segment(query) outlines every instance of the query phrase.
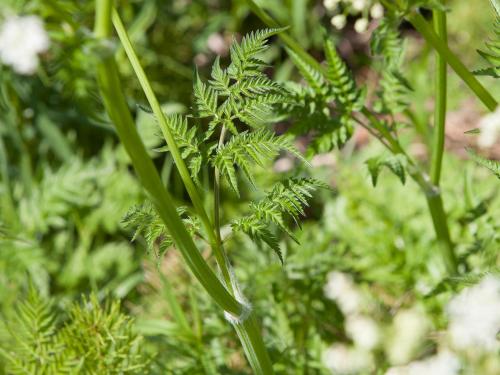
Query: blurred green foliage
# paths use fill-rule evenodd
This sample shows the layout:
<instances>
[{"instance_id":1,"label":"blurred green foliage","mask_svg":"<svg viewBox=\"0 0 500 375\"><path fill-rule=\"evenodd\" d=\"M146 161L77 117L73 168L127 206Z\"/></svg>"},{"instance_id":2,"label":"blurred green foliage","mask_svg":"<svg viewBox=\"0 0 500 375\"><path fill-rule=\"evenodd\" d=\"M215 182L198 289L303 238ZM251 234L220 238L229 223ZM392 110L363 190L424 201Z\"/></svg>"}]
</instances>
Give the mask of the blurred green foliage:
<instances>
[{"instance_id":1,"label":"blurred green foliage","mask_svg":"<svg viewBox=\"0 0 500 375\"><path fill-rule=\"evenodd\" d=\"M166 245L164 258L156 257L161 242L138 236L132 243L133 231L122 222L130 207L145 204L145 197L99 101L94 75L95 57L102 52L92 39L93 1L9 0L0 5L0 22L9 10L21 14L38 14L44 21L53 45L34 77L17 76L7 66L0 66L0 374L33 373L48 355L47 373L64 373L51 367L54 356L70 371L85 373L249 374L249 370L231 327L182 266L175 250ZM290 229L298 244L285 235L277 239L285 262L282 266L275 255L260 249L243 235L226 239L244 292L252 302L263 324L277 374L329 374L321 359L323 351L333 342L350 343L340 307L323 294L331 270L349 273L373 305L372 314L381 326L388 327L397 310L419 305L429 314L436 335L447 325L444 304L454 292L480 279L485 273L500 273L500 202L496 178L451 154L446 156L443 183L446 209L451 213L450 225L464 269L465 277L445 278L436 251L437 245L424 202L412 181L404 185L384 170L377 186L373 188L365 161L383 152L371 143L359 151L352 141L343 150L330 153L335 161L324 167L296 167L299 173L329 182L333 188L318 191L303 218L291 223ZM118 3L131 37L166 112L181 113L191 106L194 62L205 77L216 54L225 54L233 33L242 34L263 26L242 1L131 0ZM123 83L143 139L176 200L190 208L170 155L154 151L159 145L155 122L141 107L146 101L122 50L116 47ZM319 1L260 1L281 23L291 25L291 33L315 55L319 56L324 33L317 24L329 25ZM479 7L472 7L466 0L454 2L450 26L452 49L464 40L471 46L482 46L488 32L484 24L493 20ZM424 47L405 68L415 89L413 106L422 124L430 121L425 99L429 96L428 71L429 51ZM240 200L230 193L223 203L222 221L226 223L246 209L249 198L262 198L249 183L240 187ZM293 65L275 43L266 53L274 68L267 70L281 81L294 76ZM266 188L291 173L256 169L254 178ZM451 78L450 101L455 107L465 98L458 82ZM367 46L348 58L361 74L367 54ZM381 347L376 352L377 367L382 371L389 365ZM465 47L461 55L472 65L480 60ZM209 176L199 176L209 201ZM436 349L436 342L426 338L427 353ZM99 307L106 297L114 301L106 308ZM408 129L409 139L423 130ZM410 53L417 48L418 41L410 40Z\"/></svg>"}]
</instances>

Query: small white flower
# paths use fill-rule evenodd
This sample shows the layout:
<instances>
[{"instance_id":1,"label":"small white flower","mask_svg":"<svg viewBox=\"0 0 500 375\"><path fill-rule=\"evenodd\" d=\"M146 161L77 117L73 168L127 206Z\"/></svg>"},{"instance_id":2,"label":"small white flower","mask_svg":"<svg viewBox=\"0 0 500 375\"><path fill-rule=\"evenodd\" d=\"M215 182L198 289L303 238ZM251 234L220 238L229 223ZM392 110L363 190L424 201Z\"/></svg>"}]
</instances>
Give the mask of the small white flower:
<instances>
[{"instance_id":1,"label":"small white flower","mask_svg":"<svg viewBox=\"0 0 500 375\"><path fill-rule=\"evenodd\" d=\"M336 28L340 30L344 28L346 24L346 16L342 14L339 14L332 17L330 23Z\"/></svg>"},{"instance_id":2,"label":"small white flower","mask_svg":"<svg viewBox=\"0 0 500 375\"><path fill-rule=\"evenodd\" d=\"M360 18L358 19L357 19L354 25L354 27L355 31L359 33L363 33L367 30L368 26L368 19L364 18Z\"/></svg>"},{"instance_id":3,"label":"small white flower","mask_svg":"<svg viewBox=\"0 0 500 375\"><path fill-rule=\"evenodd\" d=\"M355 315L354 316L350 315L347 318L345 325L346 332L352 339L357 347L370 351L376 347L380 340L380 331L378 326L374 320L370 318L365 316Z\"/></svg>"},{"instance_id":4,"label":"small white flower","mask_svg":"<svg viewBox=\"0 0 500 375\"><path fill-rule=\"evenodd\" d=\"M459 294L451 300L447 307L449 318L448 332L453 345L458 349L476 348L481 350L494 352L500 349L499 341L495 338L500 330L500 278L491 276L487 276L479 284L465 289Z\"/></svg>"},{"instance_id":5,"label":"small white flower","mask_svg":"<svg viewBox=\"0 0 500 375\"><path fill-rule=\"evenodd\" d=\"M324 364L333 374L342 375L346 375L357 374L364 371L368 371L374 367L374 360L372 354L366 351L354 348L349 348L348 346L341 344L336 344L327 349L323 354L322 358Z\"/></svg>"},{"instance_id":6,"label":"small white flower","mask_svg":"<svg viewBox=\"0 0 500 375\"><path fill-rule=\"evenodd\" d=\"M328 10L333 11L337 6L340 2L342 0L324 0L323 3L324 7Z\"/></svg>"},{"instance_id":7,"label":"small white flower","mask_svg":"<svg viewBox=\"0 0 500 375\"><path fill-rule=\"evenodd\" d=\"M500 105L495 112L487 114L480 120L479 124L480 134L477 143L480 148L489 148L495 145L496 142L500 135Z\"/></svg>"},{"instance_id":8,"label":"small white flower","mask_svg":"<svg viewBox=\"0 0 500 375\"><path fill-rule=\"evenodd\" d=\"M20 74L29 75L35 72L39 63L38 54L45 52L49 48L50 42L47 32L44 28L43 22L38 16L12 16L5 21L0 30L0 59L4 64L12 66L15 71Z\"/></svg>"},{"instance_id":9,"label":"small white flower","mask_svg":"<svg viewBox=\"0 0 500 375\"><path fill-rule=\"evenodd\" d=\"M351 0L351 2L352 6L355 11L362 11L368 6L367 1L368 0Z\"/></svg>"},{"instance_id":10,"label":"small white flower","mask_svg":"<svg viewBox=\"0 0 500 375\"><path fill-rule=\"evenodd\" d=\"M408 362L424 340L430 325L425 313L420 308L411 308L413 309L400 310L394 318L391 329L391 336L387 343L386 351L390 362L397 365Z\"/></svg>"},{"instance_id":11,"label":"small white flower","mask_svg":"<svg viewBox=\"0 0 500 375\"><path fill-rule=\"evenodd\" d=\"M324 288L324 292L326 297L336 302L342 312L346 315L359 312L363 302L363 297L355 285L352 279L349 275L335 271L329 274L327 283Z\"/></svg>"},{"instance_id":12,"label":"small white flower","mask_svg":"<svg viewBox=\"0 0 500 375\"><path fill-rule=\"evenodd\" d=\"M448 351L443 351L436 355L428 358L424 360L412 362L405 366L389 368L385 375L458 375L460 368L460 362L454 354Z\"/></svg>"},{"instance_id":13,"label":"small white flower","mask_svg":"<svg viewBox=\"0 0 500 375\"><path fill-rule=\"evenodd\" d=\"M377 3L373 5L370 10L370 14L372 18L377 19L382 18L384 14L384 10L383 6L379 3Z\"/></svg>"}]
</instances>

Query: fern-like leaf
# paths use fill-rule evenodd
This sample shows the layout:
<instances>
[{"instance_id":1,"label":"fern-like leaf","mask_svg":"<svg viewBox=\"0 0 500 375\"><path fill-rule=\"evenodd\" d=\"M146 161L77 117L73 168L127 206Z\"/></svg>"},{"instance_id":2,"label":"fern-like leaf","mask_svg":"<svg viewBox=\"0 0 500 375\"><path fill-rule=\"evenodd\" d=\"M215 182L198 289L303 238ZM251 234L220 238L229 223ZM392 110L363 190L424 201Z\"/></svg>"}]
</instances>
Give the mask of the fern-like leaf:
<instances>
[{"instance_id":1,"label":"fern-like leaf","mask_svg":"<svg viewBox=\"0 0 500 375\"><path fill-rule=\"evenodd\" d=\"M368 159L365 163L371 176L373 186L375 187L377 184L379 175L383 167L386 167L397 176L400 180L403 185L406 181L406 174L405 170L406 166L406 157L400 153L396 155L391 155L384 157L376 157Z\"/></svg>"},{"instance_id":2,"label":"fern-like leaf","mask_svg":"<svg viewBox=\"0 0 500 375\"><path fill-rule=\"evenodd\" d=\"M265 29L252 32L244 37L240 43L233 43L230 48L231 63L228 68L228 72L231 77L238 80L246 76L252 76L258 73L260 68L266 64L258 59L257 55L262 53L268 48L267 41L268 38L284 30L283 28L276 28L274 29Z\"/></svg>"},{"instance_id":3,"label":"fern-like leaf","mask_svg":"<svg viewBox=\"0 0 500 375\"><path fill-rule=\"evenodd\" d=\"M193 89L194 93L197 115L202 118L209 117L217 117L217 105L218 97L217 93L211 86L206 84L201 80L197 71L196 70L194 85Z\"/></svg>"},{"instance_id":4,"label":"fern-like leaf","mask_svg":"<svg viewBox=\"0 0 500 375\"><path fill-rule=\"evenodd\" d=\"M277 156L281 150L288 151L297 157L302 159L302 157L288 137L282 136L278 136L266 129L262 128L254 132L244 132L237 135L217 150L215 155L211 159L213 165L218 168L222 176L226 179L233 190L239 195L236 173L236 167L239 167L250 181L253 185L253 176L251 171L254 165L264 166L264 162L272 159Z\"/></svg>"},{"instance_id":5,"label":"fern-like leaf","mask_svg":"<svg viewBox=\"0 0 500 375\"><path fill-rule=\"evenodd\" d=\"M409 106L409 95L413 89L407 80L401 75L399 71L395 69L396 70L385 70L382 74L380 82L379 81L380 87L377 93L380 99L375 104L375 109L381 113L399 113Z\"/></svg>"},{"instance_id":6,"label":"fern-like leaf","mask_svg":"<svg viewBox=\"0 0 500 375\"><path fill-rule=\"evenodd\" d=\"M491 66L490 68L481 70L479 72L475 72L475 74L489 75L496 78L500 78L500 7L499 3L495 0L490 0L496 15L495 22L493 26L493 30L494 36L490 40L486 42L486 50L478 50L478 52Z\"/></svg>"},{"instance_id":7,"label":"fern-like leaf","mask_svg":"<svg viewBox=\"0 0 500 375\"><path fill-rule=\"evenodd\" d=\"M379 89L377 90L378 100L375 104L375 109L381 113L393 114L401 112L408 107L409 101L408 97L412 89L410 85L401 72L401 67L403 63L405 45L401 37L398 29L399 25L399 18L389 13L381 22L373 34L371 42L371 51L374 57L378 57L381 61L378 68L381 73L379 85Z\"/></svg>"},{"instance_id":8,"label":"fern-like leaf","mask_svg":"<svg viewBox=\"0 0 500 375\"><path fill-rule=\"evenodd\" d=\"M167 121L167 125L174 138L175 141L178 147L181 151L181 155L183 159L187 160L188 167L193 180L198 181L198 176L202 162L202 154L199 148L199 140L198 140L195 127L190 128L186 117L176 114L172 115L166 116ZM168 146L160 147L155 151L168 151ZM161 123L160 126L164 126Z\"/></svg>"},{"instance_id":9,"label":"fern-like leaf","mask_svg":"<svg viewBox=\"0 0 500 375\"><path fill-rule=\"evenodd\" d=\"M283 263L283 260L278 241L275 235L273 235L269 228L269 224L274 224L281 230L288 234L293 240L297 241L292 232L286 223L285 218L290 218L298 224L299 217L305 214L304 209L308 204L314 190L319 187L326 187L326 184L311 178L305 178L301 179L290 179L275 185L273 189L259 202L250 204L251 213L248 215L233 222L232 227L234 232L240 231L245 233L253 239L257 241L261 241L267 244L278 256Z\"/></svg>"},{"instance_id":10,"label":"fern-like leaf","mask_svg":"<svg viewBox=\"0 0 500 375\"><path fill-rule=\"evenodd\" d=\"M146 202L146 204L134 206L128 212L122 220L126 227L134 229L132 241L135 241L139 236L143 237L147 245L149 251L152 251L160 259L168 249L174 245L172 237L168 233L162 220L157 213L152 204ZM189 216L185 207L179 206L176 211L182 218L185 225L189 233L193 236L200 231L200 224L197 218Z\"/></svg>"},{"instance_id":11,"label":"fern-like leaf","mask_svg":"<svg viewBox=\"0 0 500 375\"><path fill-rule=\"evenodd\" d=\"M361 91L357 87L351 73L344 62L337 53L336 49L331 40L327 38L324 43L324 47L327 63L328 64L327 77L333 87L333 91L335 95L337 103L339 104L349 112L362 108L363 104L363 96Z\"/></svg>"},{"instance_id":12,"label":"fern-like leaf","mask_svg":"<svg viewBox=\"0 0 500 375\"><path fill-rule=\"evenodd\" d=\"M304 60L297 54L289 48L286 48L287 53L290 57L292 61L297 68L300 73L309 86L313 89L316 94L322 96L326 94L329 90L329 88L325 81L321 72L320 72Z\"/></svg>"},{"instance_id":13,"label":"fern-like leaf","mask_svg":"<svg viewBox=\"0 0 500 375\"><path fill-rule=\"evenodd\" d=\"M467 151L470 157L478 164L490 170L496 177L500 179L500 163L485 158L479 155L472 150L471 149L467 149Z\"/></svg>"}]
</instances>

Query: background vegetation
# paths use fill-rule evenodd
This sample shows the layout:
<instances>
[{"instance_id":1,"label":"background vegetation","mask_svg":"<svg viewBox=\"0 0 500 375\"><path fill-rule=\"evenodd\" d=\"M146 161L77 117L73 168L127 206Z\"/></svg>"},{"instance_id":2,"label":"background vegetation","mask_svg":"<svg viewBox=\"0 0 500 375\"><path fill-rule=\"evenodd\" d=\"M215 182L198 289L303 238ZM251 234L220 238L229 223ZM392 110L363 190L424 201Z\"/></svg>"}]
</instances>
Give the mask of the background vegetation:
<instances>
[{"instance_id":1,"label":"background vegetation","mask_svg":"<svg viewBox=\"0 0 500 375\"><path fill-rule=\"evenodd\" d=\"M0 65L0 373L45 374L71 373L246 374L251 372L237 337L222 313L189 272L151 208L146 195L104 109L96 80L96 66L106 51L93 37L94 1L8 0L0 5L0 24L13 14L39 16L51 41L34 74L25 76L6 64ZM459 275L448 276L442 264L426 202L416 183L383 169L375 187L366 163L388 153L360 127L342 148L326 152L319 144L311 154L311 137L295 132L283 115L270 130L296 136L289 148L304 154L309 162L297 163L292 154L280 151L262 167L250 166L256 185L268 192L276 183L297 175L322 181L304 211L283 233L273 232L273 247L239 234L229 238L226 248L243 291L260 321L276 374L421 374L395 368L419 359L447 363L439 374L499 374L500 366L498 341L485 349L475 343L457 348L452 339L456 305L451 305L463 289L490 280L472 303L498 299L500 202L498 179L467 156L468 146L490 159L500 158L499 142L481 143L481 136L465 132L478 128L487 112L460 79L449 71L446 146L441 187L451 233L461 265ZM117 8L165 114L191 113L196 106L192 87L197 73L206 82L216 57L227 67L231 41L265 26L243 1L203 0L139 1L117 1ZM324 60L323 39L326 32L353 73L357 84L373 96L380 76L372 72L381 64L370 53L370 36L381 19L370 16L370 0L361 11L346 10L346 25L340 28L331 20L337 13L328 1L296 0L259 1L318 61ZM425 165L433 107L434 52L406 21L398 27L406 42L406 54L401 66L412 90L404 99L415 114L413 125L402 128L399 138L415 159ZM191 210L191 203L139 83L120 43L113 46L127 102L141 137L175 203ZM457 0L449 2L448 26L450 47L472 71L488 66L477 52L494 33L495 13L483 5ZM230 183L221 185L221 234L229 236L232 220L249 211L249 203L264 196L247 179L240 180L238 197ZM266 75L277 81L306 82L277 38L273 37L264 55ZM212 201L212 176L202 169L198 177L205 204ZM480 81L499 99L500 88L492 77L479 76ZM200 250L210 264L216 264L207 245L196 236ZM498 301L489 327L500 329ZM365 31L357 22L359 18L370 19ZM430 371L431 365L422 365L420 371Z\"/></svg>"}]
</instances>

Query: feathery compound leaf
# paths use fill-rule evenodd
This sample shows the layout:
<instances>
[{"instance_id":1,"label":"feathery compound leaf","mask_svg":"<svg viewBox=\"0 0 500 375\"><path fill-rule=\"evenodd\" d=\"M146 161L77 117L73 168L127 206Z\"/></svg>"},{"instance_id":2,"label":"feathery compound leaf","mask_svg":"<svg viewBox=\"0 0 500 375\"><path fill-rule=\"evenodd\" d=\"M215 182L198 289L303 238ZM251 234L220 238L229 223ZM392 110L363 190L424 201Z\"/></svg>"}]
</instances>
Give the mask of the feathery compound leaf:
<instances>
[{"instance_id":1,"label":"feathery compound leaf","mask_svg":"<svg viewBox=\"0 0 500 375\"><path fill-rule=\"evenodd\" d=\"M393 114L402 112L409 104L409 93L413 90L408 81L400 74L398 70L384 70L381 79L379 83L380 87L377 92L379 99L374 106L378 112L385 113L391 113Z\"/></svg>"},{"instance_id":2,"label":"feathery compound leaf","mask_svg":"<svg viewBox=\"0 0 500 375\"><path fill-rule=\"evenodd\" d=\"M168 233L162 220L157 213L152 204L146 203L147 204L133 206L127 213L122 220L126 227L131 228L135 228L132 240L133 242L141 235L147 243L148 251L152 251L160 259L166 251L174 245L172 237ZM193 218L188 215L185 207L179 205L176 212L182 217L188 231L193 236L200 231L200 224L197 218Z\"/></svg>"},{"instance_id":3,"label":"feathery compound leaf","mask_svg":"<svg viewBox=\"0 0 500 375\"><path fill-rule=\"evenodd\" d=\"M471 158L478 164L490 170L496 177L500 179L500 163L485 158L481 156L476 153L471 149L467 149L467 151Z\"/></svg>"},{"instance_id":4,"label":"feathery compound leaf","mask_svg":"<svg viewBox=\"0 0 500 375\"><path fill-rule=\"evenodd\" d=\"M213 165L218 168L222 176L226 179L233 190L239 195L236 174L236 167L239 167L250 181L253 185L253 176L251 170L255 163L256 165L263 166L265 161L272 160L282 150L287 151L304 160L289 138L282 136L278 136L266 129L260 129L254 132L244 132L235 136L223 146L216 150L216 154L211 159Z\"/></svg>"},{"instance_id":5,"label":"feathery compound leaf","mask_svg":"<svg viewBox=\"0 0 500 375\"><path fill-rule=\"evenodd\" d=\"M261 94L272 93L276 95L280 94L280 90L285 90L282 86L276 82L273 81L266 76L262 74L254 76L238 81L231 87L233 95L237 95L254 96L254 94Z\"/></svg>"},{"instance_id":6,"label":"feathery compound leaf","mask_svg":"<svg viewBox=\"0 0 500 375\"><path fill-rule=\"evenodd\" d=\"M246 35L239 44L234 41L230 48L231 63L228 68L228 72L231 77L236 79L240 79L246 76L251 76L258 73L259 69L265 65L262 61L256 58L256 56L266 50L268 47L266 43L268 38L286 29L284 28L278 28L274 29L269 29L259 30Z\"/></svg>"},{"instance_id":7,"label":"feathery compound leaf","mask_svg":"<svg viewBox=\"0 0 500 375\"><path fill-rule=\"evenodd\" d=\"M248 235L253 241L258 242L262 242L268 245L276 254L280 260L283 265L284 261L283 256L280 248L278 239L276 237L269 229L269 224L259 221L257 217L252 216L248 216L237 220L232 224L232 229L234 232L239 231L244 233Z\"/></svg>"},{"instance_id":8,"label":"feathery compound leaf","mask_svg":"<svg viewBox=\"0 0 500 375\"><path fill-rule=\"evenodd\" d=\"M197 115L202 118L207 117L217 117L217 104L218 96L214 89L210 86L204 83L200 78L197 70L196 69L193 90L194 92Z\"/></svg>"},{"instance_id":9,"label":"feathery compound leaf","mask_svg":"<svg viewBox=\"0 0 500 375\"><path fill-rule=\"evenodd\" d=\"M405 170L406 164L406 157L400 153L396 155L391 155L384 157L376 157L366 160L366 164L369 172L371 176L373 186L375 187L378 181L378 177L383 167L386 167L394 173L400 180L404 185L406 181L406 174Z\"/></svg>"},{"instance_id":10,"label":"feathery compound leaf","mask_svg":"<svg viewBox=\"0 0 500 375\"><path fill-rule=\"evenodd\" d=\"M332 84L337 103L338 103L349 112L362 108L363 104L363 96L361 91L357 89L356 84L351 73L343 61L338 54L332 41L327 38L324 43L325 54L328 66L327 73L327 77L331 84Z\"/></svg>"},{"instance_id":11,"label":"feathery compound leaf","mask_svg":"<svg viewBox=\"0 0 500 375\"><path fill-rule=\"evenodd\" d=\"M188 167L190 170L191 177L198 183L198 176L202 162L202 155L200 150L195 127L189 128L187 118L177 114L166 116L167 124L172 134L177 145L181 151L182 158L188 161ZM155 151L168 151L168 146L160 147ZM160 123L160 128L164 125Z\"/></svg>"},{"instance_id":12,"label":"feathery compound leaf","mask_svg":"<svg viewBox=\"0 0 500 375\"><path fill-rule=\"evenodd\" d=\"M225 95L227 96L231 94L231 91L229 90L230 80L229 76L226 70L223 70L220 66L220 58L221 57L217 56L212 68L211 74L212 80L209 81L210 85L221 95Z\"/></svg>"},{"instance_id":13,"label":"feathery compound leaf","mask_svg":"<svg viewBox=\"0 0 500 375\"><path fill-rule=\"evenodd\" d=\"M285 218L289 217L297 223L300 216L304 215L304 207L308 206L308 201L312 196L312 192L319 187L327 187L327 185L317 180L310 178L305 178L301 179L290 179L276 185L262 200L257 203L253 203L249 206L252 212L248 215L233 222L232 227L233 231L241 231L245 233L254 240L265 242L271 249L275 251L283 264L282 255L276 238L269 229L269 224L273 224L286 233L295 241L297 241L292 232L285 222Z\"/></svg>"},{"instance_id":14,"label":"feathery compound leaf","mask_svg":"<svg viewBox=\"0 0 500 375\"><path fill-rule=\"evenodd\" d=\"M266 93L268 94L255 95L252 97L245 98L236 104L235 116L244 123L253 128L258 128L275 120L275 105L280 104L284 102L284 97L282 94L274 93Z\"/></svg>"},{"instance_id":15,"label":"feathery compound leaf","mask_svg":"<svg viewBox=\"0 0 500 375\"><path fill-rule=\"evenodd\" d=\"M486 51L478 50L478 52L491 66L491 68L481 70L473 73L480 75L489 75L496 78L500 78L500 11L500 7L499 3L495 0L491 0L491 3L495 11L496 15L495 22L493 26L493 30L494 36L490 40L485 43L487 49Z\"/></svg>"},{"instance_id":16,"label":"feathery compound leaf","mask_svg":"<svg viewBox=\"0 0 500 375\"><path fill-rule=\"evenodd\" d=\"M287 89L290 94L286 102L281 106L280 111L281 115L294 121L293 125L288 131L293 134L307 134L313 139L308 145L306 156L312 156L318 153L323 153L331 151L335 147L340 148L351 136L354 128L350 113L344 113L339 116L335 116L332 112L330 102L334 98L327 96L318 96L311 87L306 87L291 82L287 82Z\"/></svg>"},{"instance_id":17,"label":"feathery compound leaf","mask_svg":"<svg viewBox=\"0 0 500 375\"><path fill-rule=\"evenodd\" d=\"M82 306L75 304L71 306L68 319L62 328L57 322L61 320L51 306L51 301L41 298L32 287L27 298L15 306L15 314L7 315L7 337L1 337L2 340L8 340L8 347L2 342L0 346L0 356L4 359L6 374L106 374L113 373L142 374L148 372L149 360L142 353L142 338L133 332L132 320L121 313L117 302L102 310L94 294L88 299L84 298Z\"/></svg>"},{"instance_id":18,"label":"feathery compound leaf","mask_svg":"<svg viewBox=\"0 0 500 375\"><path fill-rule=\"evenodd\" d=\"M409 104L408 96L412 90L411 86L401 73L401 68L404 56L404 43L399 34L399 20L396 16L389 14L387 17L381 20L380 24L374 32L372 37L371 46L372 54L381 60L378 65L378 69L381 73L381 76L377 93L379 100L375 103L375 107L378 112L394 114L402 112Z\"/></svg>"},{"instance_id":19,"label":"feathery compound leaf","mask_svg":"<svg viewBox=\"0 0 500 375\"><path fill-rule=\"evenodd\" d=\"M6 359L7 373L11 374L60 373L69 373L70 367L76 368L79 361L69 353L65 351L65 347L57 335L56 316L49 301L43 300L31 286L27 299L16 306L17 314L12 317L12 321L6 323L6 327L11 340L8 351L0 347L0 355Z\"/></svg>"},{"instance_id":20,"label":"feathery compound leaf","mask_svg":"<svg viewBox=\"0 0 500 375\"><path fill-rule=\"evenodd\" d=\"M398 67L403 63L404 49L404 43L400 36L398 28L399 26L399 21L397 17L391 16L390 14L381 20L379 26L374 31L371 38L370 46L371 52L374 57L378 56L382 59L384 66L388 68Z\"/></svg>"},{"instance_id":21,"label":"feathery compound leaf","mask_svg":"<svg viewBox=\"0 0 500 375\"><path fill-rule=\"evenodd\" d=\"M216 59L212 68L211 79L205 84L196 73L194 87L195 100L198 116L202 118L212 117L203 140L207 140L211 137L217 126L225 126L234 135L238 134L236 119L251 127L256 128L273 121L276 104L286 101L287 92L281 85L273 81L260 71L266 65L255 56L267 48L266 41L268 37L283 29L270 29L251 33L245 36L240 44L233 42L231 49L231 63L227 69L220 68L220 58Z\"/></svg>"},{"instance_id":22,"label":"feathery compound leaf","mask_svg":"<svg viewBox=\"0 0 500 375\"><path fill-rule=\"evenodd\" d=\"M292 61L299 71L305 80L318 96L326 95L330 88L326 85L322 74L308 63L304 60L297 54L289 48L286 48L287 53L290 57Z\"/></svg>"}]
</instances>

